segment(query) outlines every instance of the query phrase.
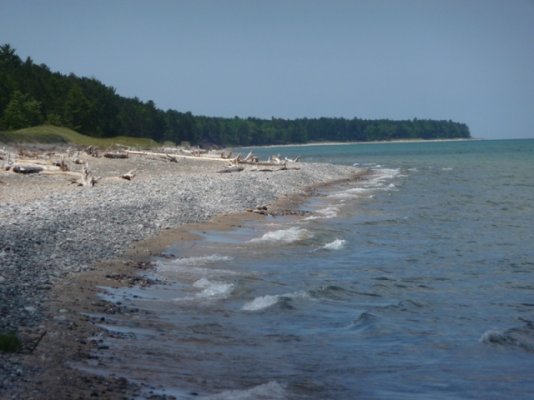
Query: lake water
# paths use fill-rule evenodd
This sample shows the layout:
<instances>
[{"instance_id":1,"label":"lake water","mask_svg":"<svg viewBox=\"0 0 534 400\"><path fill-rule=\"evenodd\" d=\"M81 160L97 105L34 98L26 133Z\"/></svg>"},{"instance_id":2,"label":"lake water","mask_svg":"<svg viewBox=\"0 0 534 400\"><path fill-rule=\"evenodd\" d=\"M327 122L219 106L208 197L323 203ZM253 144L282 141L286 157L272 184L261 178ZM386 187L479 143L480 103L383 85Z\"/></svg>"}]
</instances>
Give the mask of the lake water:
<instances>
[{"instance_id":1,"label":"lake water","mask_svg":"<svg viewBox=\"0 0 534 400\"><path fill-rule=\"evenodd\" d=\"M100 370L125 376L144 385L144 398L155 394L194 399L528 399L534 394L534 140L512 140L335 145L254 149L256 154L300 155L303 160L353 165L369 169L369 175L361 181L322 190L301 206L311 214L300 217L273 217L244 223L241 227L226 232L198 232L204 239L172 245L165 257L156 257L156 277L166 283L145 288L107 290L104 297L140 311L135 317L107 319L104 326L117 337L106 339L110 349L103 353Z\"/></svg>"}]
</instances>

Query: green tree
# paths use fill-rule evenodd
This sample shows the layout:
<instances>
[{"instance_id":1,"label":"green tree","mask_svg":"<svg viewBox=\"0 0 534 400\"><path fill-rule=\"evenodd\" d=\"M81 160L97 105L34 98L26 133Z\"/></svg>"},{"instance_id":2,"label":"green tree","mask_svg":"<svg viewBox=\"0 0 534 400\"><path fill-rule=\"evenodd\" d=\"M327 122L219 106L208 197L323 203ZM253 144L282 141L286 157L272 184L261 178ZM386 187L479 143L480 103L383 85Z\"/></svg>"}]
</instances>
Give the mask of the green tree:
<instances>
[{"instance_id":1,"label":"green tree","mask_svg":"<svg viewBox=\"0 0 534 400\"><path fill-rule=\"evenodd\" d=\"M92 103L83 93L79 85L74 84L69 91L63 105L63 120L67 126L73 129L87 132L87 127L91 124L91 120Z\"/></svg>"},{"instance_id":2,"label":"green tree","mask_svg":"<svg viewBox=\"0 0 534 400\"><path fill-rule=\"evenodd\" d=\"M40 103L28 95L23 94L17 90L13 94L4 112L3 120L8 129L18 129L40 124L43 120L40 108Z\"/></svg>"}]
</instances>

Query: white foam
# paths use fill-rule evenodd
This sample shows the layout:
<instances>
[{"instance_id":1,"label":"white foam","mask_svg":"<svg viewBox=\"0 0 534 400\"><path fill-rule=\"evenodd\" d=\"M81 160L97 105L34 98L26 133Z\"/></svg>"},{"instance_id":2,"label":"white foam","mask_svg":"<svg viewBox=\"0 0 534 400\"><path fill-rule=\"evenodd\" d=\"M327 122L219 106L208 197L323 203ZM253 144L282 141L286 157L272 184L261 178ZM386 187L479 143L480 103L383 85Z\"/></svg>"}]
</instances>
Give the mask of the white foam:
<instances>
[{"instance_id":1,"label":"white foam","mask_svg":"<svg viewBox=\"0 0 534 400\"><path fill-rule=\"evenodd\" d=\"M244 390L229 390L216 394L200 397L200 399L207 400L283 400L289 397L284 385L274 381L272 381L267 383Z\"/></svg>"},{"instance_id":2,"label":"white foam","mask_svg":"<svg viewBox=\"0 0 534 400\"><path fill-rule=\"evenodd\" d=\"M339 208L334 206L330 206L323 209L320 209L316 211L317 215L313 215L305 218L305 220L326 219L328 219L333 218L337 216L339 211Z\"/></svg>"},{"instance_id":3,"label":"white foam","mask_svg":"<svg viewBox=\"0 0 534 400\"><path fill-rule=\"evenodd\" d=\"M352 194L348 189L347 191L335 193L328 195L328 198L344 200L347 199L355 199L359 197L361 197L360 196L352 192Z\"/></svg>"},{"instance_id":4,"label":"white foam","mask_svg":"<svg viewBox=\"0 0 534 400\"><path fill-rule=\"evenodd\" d=\"M380 185L384 183L384 181L390 180L400 175L400 169L379 168L379 169L374 170L374 175L369 178L363 185L370 185L375 186Z\"/></svg>"},{"instance_id":5,"label":"white foam","mask_svg":"<svg viewBox=\"0 0 534 400\"><path fill-rule=\"evenodd\" d=\"M309 231L303 228L291 227L291 228L273 231L265 233L262 237L258 238L251 239L250 242L278 242L291 243L308 239L312 238L313 234Z\"/></svg>"},{"instance_id":6,"label":"white foam","mask_svg":"<svg viewBox=\"0 0 534 400\"><path fill-rule=\"evenodd\" d=\"M331 194L327 197L340 200L349 199L354 199L363 197L372 198L373 196L372 192L381 191L385 191L396 190L396 185L388 182L397 177L402 176L399 169L378 168L373 170L373 174L363 181L358 184L358 187L351 188L343 191Z\"/></svg>"},{"instance_id":7,"label":"white foam","mask_svg":"<svg viewBox=\"0 0 534 400\"><path fill-rule=\"evenodd\" d=\"M322 249L331 250L338 250L342 249L345 245L346 241L342 239L335 239L335 240L323 246Z\"/></svg>"},{"instance_id":8,"label":"white foam","mask_svg":"<svg viewBox=\"0 0 534 400\"><path fill-rule=\"evenodd\" d=\"M324 218L333 218L337 216L339 211L339 208L334 206L330 206L323 209L317 210L316 212L324 216Z\"/></svg>"},{"instance_id":9,"label":"white foam","mask_svg":"<svg viewBox=\"0 0 534 400\"><path fill-rule=\"evenodd\" d=\"M263 296L257 297L250 302L246 303L242 308L242 310L247 311L255 311L264 309L270 307L278 302L281 296L279 295L267 295Z\"/></svg>"},{"instance_id":10,"label":"white foam","mask_svg":"<svg viewBox=\"0 0 534 400\"><path fill-rule=\"evenodd\" d=\"M255 299L243 305L242 310L245 311L257 311L265 309L277 304L280 300L284 298L288 299L299 298L305 298L310 296L305 292L294 292L296 293L291 293L279 295L268 295L256 297Z\"/></svg>"},{"instance_id":11,"label":"white foam","mask_svg":"<svg viewBox=\"0 0 534 400\"><path fill-rule=\"evenodd\" d=\"M159 260L156 265L157 271L161 273L177 273L187 275L201 276L208 275L235 275L236 272L219 268L205 268L210 264L215 264L219 262L224 262L233 260L232 257L217 255L215 255L196 257L181 258L173 260Z\"/></svg>"},{"instance_id":12,"label":"white foam","mask_svg":"<svg viewBox=\"0 0 534 400\"><path fill-rule=\"evenodd\" d=\"M372 191L374 189L369 188L359 187L355 188L353 188L346 190L347 193L362 194L367 193Z\"/></svg>"},{"instance_id":13,"label":"white foam","mask_svg":"<svg viewBox=\"0 0 534 400\"><path fill-rule=\"evenodd\" d=\"M168 263L169 264L177 266L202 266L207 265L213 263L224 261L228 261L232 260L232 257L214 254L208 256L190 257L180 258L173 260Z\"/></svg>"},{"instance_id":14,"label":"white foam","mask_svg":"<svg viewBox=\"0 0 534 400\"><path fill-rule=\"evenodd\" d=\"M211 281L204 277L199 280L193 283L194 288L202 289L201 292L196 295L197 298L227 298L231 294L235 287L235 285L231 283L216 281Z\"/></svg>"}]
</instances>

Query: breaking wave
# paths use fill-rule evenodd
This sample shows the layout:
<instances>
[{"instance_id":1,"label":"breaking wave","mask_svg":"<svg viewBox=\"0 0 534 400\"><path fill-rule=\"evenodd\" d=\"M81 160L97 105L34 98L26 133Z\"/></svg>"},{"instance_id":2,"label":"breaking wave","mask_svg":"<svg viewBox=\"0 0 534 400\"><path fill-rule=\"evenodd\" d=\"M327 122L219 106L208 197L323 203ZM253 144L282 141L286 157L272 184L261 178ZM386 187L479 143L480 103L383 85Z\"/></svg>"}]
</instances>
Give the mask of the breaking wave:
<instances>
[{"instance_id":1,"label":"breaking wave","mask_svg":"<svg viewBox=\"0 0 534 400\"><path fill-rule=\"evenodd\" d=\"M202 266L217 262L226 261L230 261L234 258L231 257L214 254L213 255L205 256L191 257L179 258L168 262L167 264L171 266Z\"/></svg>"},{"instance_id":2,"label":"breaking wave","mask_svg":"<svg viewBox=\"0 0 534 400\"><path fill-rule=\"evenodd\" d=\"M214 254L214 255L194 257L189 257L172 260L158 260L156 266L157 273L178 274L182 276L188 276L197 277L209 275L233 275L237 274L236 272L228 269L218 268L213 268L212 264L222 263L233 260L233 257L223 256Z\"/></svg>"},{"instance_id":3,"label":"breaking wave","mask_svg":"<svg viewBox=\"0 0 534 400\"><path fill-rule=\"evenodd\" d=\"M251 243L262 242L278 242L291 243L304 240L309 239L313 237L312 233L306 229L294 227L290 228L268 232L259 238L255 238L250 240Z\"/></svg>"},{"instance_id":4,"label":"breaking wave","mask_svg":"<svg viewBox=\"0 0 534 400\"><path fill-rule=\"evenodd\" d=\"M339 209L338 207L334 206L331 206L315 211L315 215L310 216L304 219L305 220L326 219L334 218L338 215Z\"/></svg>"},{"instance_id":5,"label":"breaking wave","mask_svg":"<svg viewBox=\"0 0 534 400\"><path fill-rule=\"evenodd\" d=\"M335 239L335 240L331 242L324 245L321 249L330 250L339 250L343 248L345 246L346 240L340 239Z\"/></svg>"},{"instance_id":6,"label":"breaking wave","mask_svg":"<svg viewBox=\"0 0 534 400\"><path fill-rule=\"evenodd\" d=\"M278 295L268 295L256 297L255 299L243 305L242 310L245 311L257 311L265 309L270 307L280 302L285 301L290 301L296 298L305 298L310 296L304 292L297 292L293 293Z\"/></svg>"},{"instance_id":7,"label":"breaking wave","mask_svg":"<svg viewBox=\"0 0 534 400\"><path fill-rule=\"evenodd\" d=\"M355 199L363 197L373 197L373 193L377 191L389 191L396 190L396 185L388 182L397 177L401 176L401 169L378 168L380 169L373 169L372 174L358 184L358 187L351 188L340 192L333 193L327 196L330 198L343 200L344 199Z\"/></svg>"},{"instance_id":8,"label":"breaking wave","mask_svg":"<svg viewBox=\"0 0 534 400\"><path fill-rule=\"evenodd\" d=\"M193 283L194 288L201 289L201 291L195 295L198 298L226 298L230 296L235 287L233 283L222 282L218 281L211 281L206 278L201 278L201 279Z\"/></svg>"}]
</instances>

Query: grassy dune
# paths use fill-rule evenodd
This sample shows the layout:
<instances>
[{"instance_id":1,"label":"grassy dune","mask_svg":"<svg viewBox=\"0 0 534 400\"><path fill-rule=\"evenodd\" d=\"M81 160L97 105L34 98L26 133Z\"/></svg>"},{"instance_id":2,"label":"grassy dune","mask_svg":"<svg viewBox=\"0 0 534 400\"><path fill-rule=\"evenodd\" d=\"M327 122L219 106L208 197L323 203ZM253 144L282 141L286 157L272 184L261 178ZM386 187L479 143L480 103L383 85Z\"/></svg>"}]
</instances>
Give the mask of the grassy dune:
<instances>
[{"instance_id":1,"label":"grassy dune","mask_svg":"<svg viewBox=\"0 0 534 400\"><path fill-rule=\"evenodd\" d=\"M12 131L8 131L0 132L0 143L11 144L37 143L56 144L66 144L86 146L95 146L103 148L109 147L118 144L133 147L153 147L158 144L154 140L146 138L137 138L124 136L120 136L111 138L96 138L84 135L68 128L54 126L52 125L43 125Z\"/></svg>"}]
</instances>

